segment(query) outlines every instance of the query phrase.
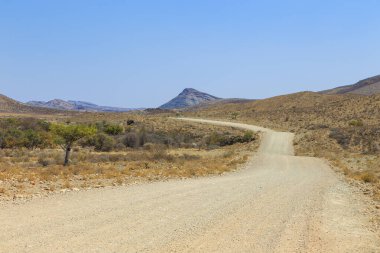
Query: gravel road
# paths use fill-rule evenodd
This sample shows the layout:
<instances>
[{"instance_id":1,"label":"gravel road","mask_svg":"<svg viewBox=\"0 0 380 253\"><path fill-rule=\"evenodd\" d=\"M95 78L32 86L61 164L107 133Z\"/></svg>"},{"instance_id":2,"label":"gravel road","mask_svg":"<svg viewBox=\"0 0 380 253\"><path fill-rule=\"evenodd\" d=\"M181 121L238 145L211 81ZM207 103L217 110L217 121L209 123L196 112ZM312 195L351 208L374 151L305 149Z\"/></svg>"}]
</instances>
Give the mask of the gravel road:
<instances>
[{"instance_id":1,"label":"gravel road","mask_svg":"<svg viewBox=\"0 0 380 253\"><path fill-rule=\"evenodd\" d=\"M335 174L324 161L314 158L293 156L293 134L276 132L271 130L242 124L191 119L186 119L205 123L231 126L263 132L262 144L259 150L242 170L222 176L183 180L176 180L131 186L100 189L62 194L34 200L21 204L2 204L0 212L0 252L50 252L189 252L380 252L380 240L377 232L370 229L369 217L365 215L365 205L361 196Z\"/></svg>"}]
</instances>

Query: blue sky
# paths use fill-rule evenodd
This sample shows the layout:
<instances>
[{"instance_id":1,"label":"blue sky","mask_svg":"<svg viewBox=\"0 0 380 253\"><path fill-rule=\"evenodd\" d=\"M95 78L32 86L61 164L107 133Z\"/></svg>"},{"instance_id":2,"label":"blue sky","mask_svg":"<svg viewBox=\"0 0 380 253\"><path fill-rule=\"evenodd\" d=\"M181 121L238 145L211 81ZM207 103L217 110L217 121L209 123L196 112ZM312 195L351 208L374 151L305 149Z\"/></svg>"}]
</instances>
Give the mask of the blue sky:
<instances>
[{"instance_id":1,"label":"blue sky","mask_svg":"<svg viewBox=\"0 0 380 253\"><path fill-rule=\"evenodd\" d=\"M36 100L46 100L57 98L89 101L97 104L130 107L156 107L177 95L183 88L192 87L220 97L262 98L304 90L320 90L339 85L350 84L367 77L380 74L380 1L374 0L303 0L295 1L201 0L150 1L92 0L0 0L0 92L21 101Z\"/></svg>"}]
</instances>

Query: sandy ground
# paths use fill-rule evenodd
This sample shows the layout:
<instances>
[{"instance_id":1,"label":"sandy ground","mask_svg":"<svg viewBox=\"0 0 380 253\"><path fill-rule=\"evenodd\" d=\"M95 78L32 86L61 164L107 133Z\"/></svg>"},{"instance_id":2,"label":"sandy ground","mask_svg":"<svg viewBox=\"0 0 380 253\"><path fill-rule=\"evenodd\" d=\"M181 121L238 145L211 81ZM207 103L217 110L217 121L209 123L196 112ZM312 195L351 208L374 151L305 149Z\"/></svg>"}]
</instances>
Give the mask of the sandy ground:
<instances>
[{"instance_id":1,"label":"sandy ground","mask_svg":"<svg viewBox=\"0 0 380 253\"><path fill-rule=\"evenodd\" d=\"M293 134L275 132L267 129L241 124L202 120L206 123L226 125L263 132L262 144L258 152L242 170L222 176L184 180L177 180L132 186L90 190L82 192L73 192L30 201L22 204L2 204L0 212L0 252L173 252L380 252L380 239L377 231L372 230L365 209L364 199L332 171L324 161L314 158L293 156Z\"/></svg>"}]
</instances>

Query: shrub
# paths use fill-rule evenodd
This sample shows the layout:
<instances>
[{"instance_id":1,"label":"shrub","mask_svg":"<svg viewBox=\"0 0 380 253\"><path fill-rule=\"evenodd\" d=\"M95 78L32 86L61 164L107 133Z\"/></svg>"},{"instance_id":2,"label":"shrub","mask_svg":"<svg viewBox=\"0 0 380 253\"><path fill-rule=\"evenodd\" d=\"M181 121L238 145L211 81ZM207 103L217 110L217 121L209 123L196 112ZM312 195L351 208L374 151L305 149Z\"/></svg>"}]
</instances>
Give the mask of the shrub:
<instances>
[{"instance_id":1,"label":"shrub","mask_svg":"<svg viewBox=\"0 0 380 253\"><path fill-rule=\"evenodd\" d=\"M211 146L216 145L220 145L221 142L224 142L224 140L222 140L222 136L218 132L214 132L208 137L207 142L207 144Z\"/></svg>"},{"instance_id":2,"label":"shrub","mask_svg":"<svg viewBox=\"0 0 380 253\"><path fill-rule=\"evenodd\" d=\"M51 164L51 161L48 159L44 157L39 157L38 159L38 163L44 167L46 167Z\"/></svg>"},{"instance_id":3,"label":"shrub","mask_svg":"<svg viewBox=\"0 0 380 253\"><path fill-rule=\"evenodd\" d=\"M255 139L254 136L253 132L249 131L245 132L245 133L242 139L243 142L250 142L254 140Z\"/></svg>"},{"instance_id":4,"label":"shrub","mask_svg":"<svg viewBox=\"0 0 380 253\"><path fill-rule=\"evenodd\" d=\"M33 149L42 144L43 142L43 141L40 135L35 131L31 129L29 129L25 131L25 139L24 143L25 147L30 148L28 149Z\"/></svg>"},{"instance_id":5,"label":"shrub","mask_svg":"<svg viewBox=\"0 0 380 253\"><path fill-rule=\"evenodd\" d=\"M4 119L0 120L0 148L14 148L25 147L31 149L38 147L43 148L52 145L52 139L49 133L49 128L50 124L46 122L41 120L32 119L18 119L13 118L9 119Z\"/></svg>"},{"instance_id":6,"label":"shrub","mask_svg":"<svg viewBox=\"0 0 380 253\"><path fill-rule=\"evenodd\" d=\"M9 129L7 130L1 134L1 148L11 148L22 147L24 142L24 134L21 130L17 129Z\"/></svg>"},{"instance_id":7,"label":"shrub","mask_svg":"<svg viewBox=\"0 0 380 253\"><path fill-rule=\"evenodd\" d=\"M335 128L330 131L329 138L335 139L337 142L339 144L345 148L347 148L351 140L351 137L345 133L345 132L340 129Z\"/></svg>"},{"instance_id":8,"label":"shrub","mask_svg":"<svg viewBox=\"0 0 380 253\"><path fill-rule=\"evenodd\" d=\"M232 113L231 114L231 119L235 119L233 120L237 119L237 118L239 114L240 113L234 112Z\"/></svg>"},{"instance_id":9,"label":"shrub","mask_svg":"<svg viewBox=\"0 0 380 253\"><path fill-rule=\"evenodd\" d=\"M45 132L36 131L31 129L29 129L25 131L24 136L24 144L23 146L30 149L39 148L46 148L52 145L53 139L52 141L52 137L49 133Z\"/></svg>"},{"instance_id":10,"label":"shrub","mask_svg":"<svg viewBox=\"0 0 380 253\"><path fill-rule=\"evenodd\" d=\"M125 149L125 145L122 143L118 142L114 145L114 149L120 151Z\"/></svg>"},{"instance_id":11,"label":"shrub","mask_svg":"<svg viewBox=\"0 0 380 253\"><path fill-rule=\"evenodd\" d=\"M115 144L115 140L111 137L106 135L107 134L100 133L96 135L94 139L95 139L94 144L95 150L99 151L103 151L107 152L112 150Z\"/></svg>"},{"instance_id":12,"label":"shrub","mask_svg":"<svg viewBox=\"0 0 380 253\"><path fill-rule=\"evenodd\" d=\"M136 133L132 132L128 133L127 133L124 139L124 145L127 147L135 148L139 146L139 137Z\"/></svg>"},{"instance_id":13,"label":"shrub","mask_svg":"<svg viewBox=\"0 0 380 253\"><path fill-rule=\"evenodd\" d=\"M115 135L113 136L121 134L124 132L124 127L120 125L116 125L108 124L104 127L104 132L110 135Z\"/></svg>"},{"instance_id":14,"label":"shrub","mask_svg":"<svg viewBox=\"0 0 380 253\"><path fill-rule=\"evenodd\" d=\"M151 155L151 159L155 161L160 160L164 160L169 162L173 162L175 159L175 157L167 152L166 150L162 149L153 149Z\"/></svg>"},{"instance_id":15,"label":"shrub","mask_svg":"<svg viewBox=\"0 0 380 253\"><path fill-rule=\"evenodd\" d=\"M223 135L219 133L215 132L210 135L207 139L206 142L209 147L214 146L225 146L232 145L238 143L246 143L254 140L255 138L253 133L249 131L242 136L235 136Z\"/></svg>"},{"instance_id":16,"label":"shrub","mask_svg":"<svg viewBox=\"0 0 380 253\"><path fill-rule=\"evenodd\" d=\"M347 123L351 126L356 127L362 127L364 125L362 121L363 120L357 119L349 121L349 123Z\"/></svg>"},{"instance_id":17,"label":"shrub","mask_svg":"<svg viewBox=\"0 0 380 253\"><path fill-rule=\"evenodd\" d=\"M142 146L147 142L147 135L145 130L144 128L140 130L139 135L139 145Z\"/></svg>"},{"instance_id":18,"label":"shrub","mask_svg":"<svg viewBox=\"0 0 380 253\"><path fill-rule=\"evenodd\" d=\"M155 148L155 144L151 143L145 143L143 146L144 150L145 150L149 151L154 149Z\"/></svg>"}]
</instances>

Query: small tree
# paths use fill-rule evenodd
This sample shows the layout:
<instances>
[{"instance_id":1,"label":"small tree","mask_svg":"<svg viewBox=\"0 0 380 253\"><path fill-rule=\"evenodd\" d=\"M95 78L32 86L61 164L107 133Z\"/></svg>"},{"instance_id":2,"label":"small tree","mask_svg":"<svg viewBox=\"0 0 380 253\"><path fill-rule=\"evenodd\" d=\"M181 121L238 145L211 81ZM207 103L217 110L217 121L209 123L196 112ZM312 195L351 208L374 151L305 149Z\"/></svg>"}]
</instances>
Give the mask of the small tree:
<instances>
[{"instance_id":1,"label":"small tree","mask_svg":"<svg viewBox=\"0 0 380 253\"><path fill-rule=\"evenodd\" d=\"M71 125L57 124L53 124L51 127L52 132L56 134L58 138L57 142L62 148L65 152L64 162L64 166L67 166L69 162L69 158L72 147L76 141L77 141L83 138L93 136L96 132L96 128L87 126L85 125Z\"/></svg>"}]
</instances>

